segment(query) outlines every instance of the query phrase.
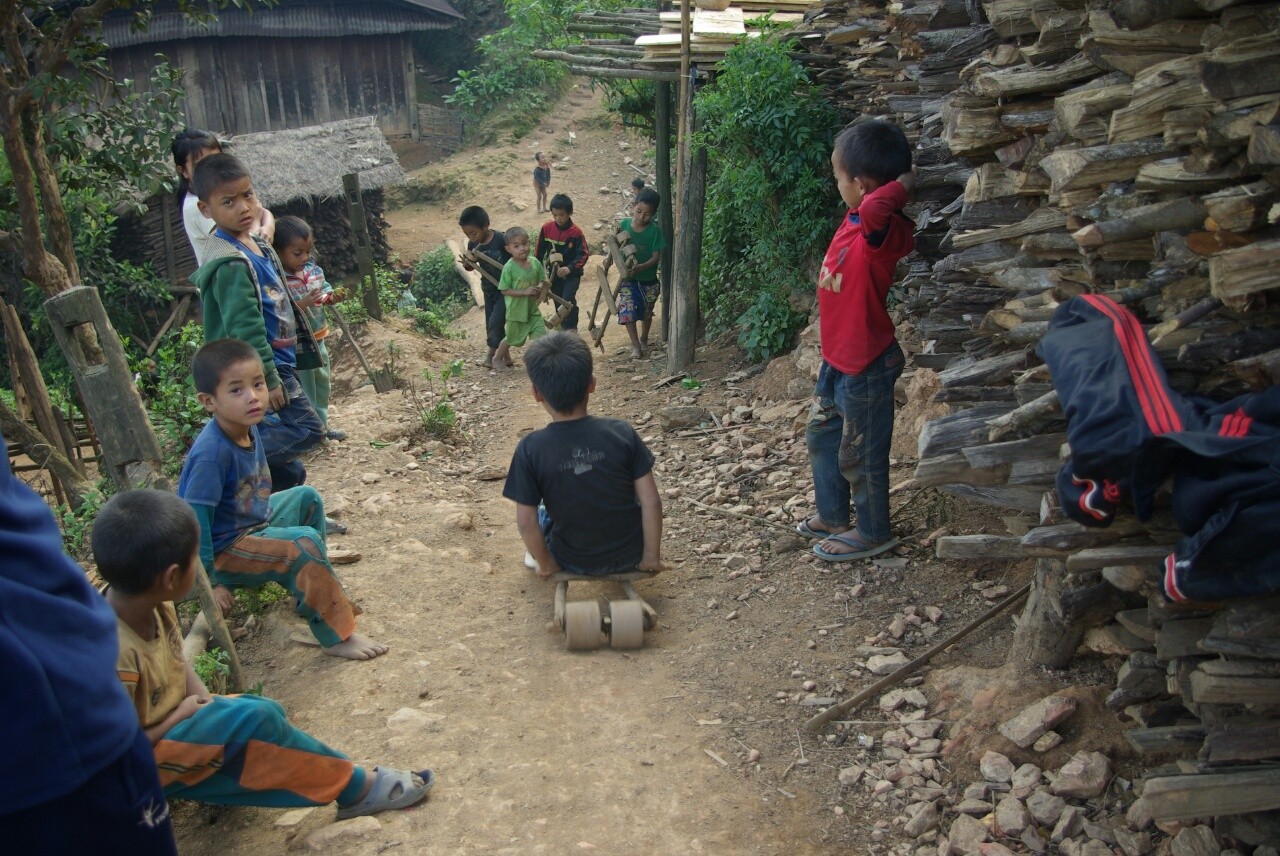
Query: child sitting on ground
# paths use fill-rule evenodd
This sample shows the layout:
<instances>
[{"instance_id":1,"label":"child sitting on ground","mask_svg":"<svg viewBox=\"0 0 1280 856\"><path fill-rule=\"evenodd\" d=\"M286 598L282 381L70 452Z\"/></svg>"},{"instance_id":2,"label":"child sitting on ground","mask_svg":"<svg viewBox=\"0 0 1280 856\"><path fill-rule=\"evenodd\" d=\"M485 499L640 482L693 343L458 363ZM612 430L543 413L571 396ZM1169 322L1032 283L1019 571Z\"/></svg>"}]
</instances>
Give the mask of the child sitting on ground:
<instances>
[{"instance_id":1,"label":"child sitting on ground","mask_svg":"<svg viewBox=\"0 0 1280 856\"><path fill-rule=\"evenodd\" d=\"M533 184L535 191L537 214L547 210L547 198L548 190L551 179L551 169L549 161L543 152L539 151L535 155L535 161L536 165L533 171Z\"/></svg>"},{"instance_id":2,"label":"child sitting on ground","mask_svg":"<svg viewBox=\"0 0 1280 856\"><path fill-rule=\"evenodd\" d=\"M212 696L191 666L183 661L182 639L173 602L185 596L193 584L200 556L201 528L190 508L173 494L155 490L135 490L115 495L101 510L92 531L92 547L100 576L106 581L105 595L116 614L120 649L117 661L118 676L150 741L166 796L212 803L284 808L322 805L337 800L339 819L408 807L423 799L435 780L430 770L411 773L376 766L369 772L288 722L281 704L258 695Z\"/></svg>"},{"instance_id":3,"label":"child sitting on ground","mask_svg":"<svg viewBox=\"0 0 1280 856\"><path fill-rule=\"evenodd\" d=\"M622 220L620 228L628 233L635 250L634 263L629 273L624 271L618 294L618 323L626 327L632 346L631 359L642 359L648 344L651 321L660 296L661 286L657 273L662 251L666 246L665 238L659 227L652 222L660 202L660 195L649 187L638 192L632 218ZM612 260L611 256L606 256L603 265L607 273Z\"/></svg>"},{"instance_id":4,"label":"child sitting on ground","mask_svg":"<svg viewBox=\"0 0 1280 856\"><path fill-rule=\"evenodd\" d=\"M357 609L347 597L327 558L323 502L316 489L304 485L271 494L270 477L257 426L266 411L267 384L257 351L241 340L223 339L205 344L193 357L192 372L199 401L213 417L194 441L182 468L177 493L194 508L200 527L200 557L215 587L214 593L225 613L235 603L229 587L262 585L274 581L289 590L297 599L297 613L306 619L325 654L359 660L371 659L387 652L387 647L354 631Z\"/></svg>"},{"instance_id":5,"label":"child sitting on ground","mask_svg":"<svg viewBox=\"0 0 1280 856\"><path fill-rule=\"evenodd\" d=\"M277 255L269 243L252 233L260 209L249 174L238 160L227 154L212 154L198 161L192 174L201 212L216 221L216 247L204 264L191 276L201 295L205 341L229 338L247 341L259 354L267 383L271 413L265 417L261 431L264 452L271 470L273 490L282 490L305 482L305 469L297 457L325 440L321 423L298 378L298 370L321 365L307 319L295 309L284 283L286 278Z\"/></svg>"},{"instance_id":6,"label":"child sitting on ground","mask_svg":"<svg viewBox=\"0 0 1280 856\"><path fill-rule=\"evenodd\" d=\"M489 216L483 207L469 206L463 210L459 218L459 225L467 239L467 251L482 254L503 266L511 258L507 252L505 235L502 231L491 228ZM493 360L504 336L505 308L502 292L486 277L482 275L481 284L484 300L486 339L488 351L481 365L487 368L493 368ZM475 269L472 264L463 262L467 270ZM494 271L490 269L488 273L492 275Z\"/></svg>"},{"instance_id":7,"label":"child sitting on ground","mask_svg":"<svg viewBox=\"0 0 1280 856\"><path fill-rule=\"evenodd\" d=\"M551 416L551 424L520 439L513 456L503 494L517 504L517 526L528 551L525 564L544 578L560 571L596 576L639 569L656 573L661 570L662 507L652 470L654 457L633 427L621 420L589 416L588 400L595 387L590 349L578 335L558 331L532 344L524 358L534 397Z\"/></svg>"},{"instance_id":8,"label":"child sitting on ground","mask_svg":"<svg viewBox=\"0 0 1280 856\"><path fill-rule=\"evenodd\" d=\"M173 139L171 150L176 171L180 179L176 194L177 200L182 207L184 227L196 258L197 265L203 265L217 248L218 242L213 234L218 225L198 209L198 198L191 190L192 175L195 165L204 157L222 152L222 144L212 132L194 128L186 128ZM274 218L268 209L261 206L257 220L252 229L253 233L270 241L274 231Z\"/></svg>"},{"instance_id":9,"label":"child sitting on ground","mask_svg":"<svg viewBox=\"0 0 1280 856\"><path fill-rule=\"evenodd\" d=\"M547 330L536 299L547 276L546 270L538 259L530 257L530 241L527 231L520 227L513 227L505 232L506 250L510 257L502 271L498 286L504 297L505 323L504 337L495 356L498 363L510 367L515 364L509 354L511 348L523 346L528 339L536 339L546 334Z\"/></svg>"},{"instance_id":10,"label":"child sitting on ground","mask_svg":"<svg viewBox=\"0 0 1280 856\"><path fill-rule=\"evenodd\" d=\"M324 308L341 300L325 279L324 272L313 259L314 235L308 223L296 216L285 216L276 221L273 244L286 275L286 285L296 308L307 317L321 365L314 368L298 368L298 378L319 418L327 440L346 440L346 433L329 428L328 414L331 392L330 376L332 363L324 340L330 333Z\"/></svg>"},{"instance_id":11,"label":"child sitting on ground","mask_svg":"<svg viewBox=\"0 0 1280 856\"><path fill-rule=\"evenodd\" d=\"M914 224L902 212L914 187L910 146L902 130L887 122L874 120L848 127L837 137L831 159L839 192L849 210L826 252L818 284L822 359L806 434L815 487L817 514L796 527L802 535L822 541L812 549L823 560L839 562L875 556L893 547L889 502L889 458L894 416L894 386L906 362L885 303L897 262L912 251ZM850 527L850 494L856 510L856 526Z\"/></svg>"},{"instance_id":12,"label":"child sitting on ground","mask_svg":"<svg viewBox=\"0 0 1280 856\"><path fill-rule=\"evenodd\" d=\"M563 259L551 278L552 291L556 296L573 305L570 311L563 319L561 329L568 331L576 330L579 318L576 296L589 254L587 243L584 233L572 222L573 200L567 194L556 194L550 202L552 218L541 227L535 249L535 257L550 268L549 255L559 253Z\"/></svg>"}]
</instances>

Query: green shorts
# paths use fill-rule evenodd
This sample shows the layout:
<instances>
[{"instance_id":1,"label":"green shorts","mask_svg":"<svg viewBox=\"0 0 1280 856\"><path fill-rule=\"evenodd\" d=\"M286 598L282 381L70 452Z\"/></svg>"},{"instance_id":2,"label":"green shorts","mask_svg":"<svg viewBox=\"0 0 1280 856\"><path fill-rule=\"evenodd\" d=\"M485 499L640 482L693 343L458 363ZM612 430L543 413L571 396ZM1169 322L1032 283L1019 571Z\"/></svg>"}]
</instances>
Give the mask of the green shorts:
<instances>
[{"instance_id":1,"label":"green shorts","mask_svg":"<svg viewBox=\"0 0 1280 856\"><path fill-rule=\"evenodd\" d=\"M536 339L548 333L545 322L540 312L535 309L529 321L515 321L507 320L505 324L505 333L504 340L510 347L521 347L528 339Z\"/></svg>"}]
</instances>

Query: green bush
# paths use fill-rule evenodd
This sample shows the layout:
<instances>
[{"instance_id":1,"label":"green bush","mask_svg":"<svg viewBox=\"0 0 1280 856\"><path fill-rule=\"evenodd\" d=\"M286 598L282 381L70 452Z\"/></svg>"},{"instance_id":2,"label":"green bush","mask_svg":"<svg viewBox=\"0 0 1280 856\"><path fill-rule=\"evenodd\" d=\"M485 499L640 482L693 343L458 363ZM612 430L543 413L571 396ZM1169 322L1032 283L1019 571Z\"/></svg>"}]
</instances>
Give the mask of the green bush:
<instances>
[{"instance_id":1,"label":"green bush","mask_svg":"<svg viewBox=\"0 0 1280 856\"><path fill-rule=\"evenodd\" d=\"M702 262L700 298L709 333L713 335L741 326L739 341L755 359L762 360L788 348L804 317L791 310L790 294L814 289L814 273L832 231L838 197L830 172L830 151L839 118L799 63L788 55L793 43L766 35L731 48L715 82L697 94L697 108L706 123L694 142L708 150L708 177Z\"/></svg>"},{"instance_id":2,"label":"green bush","mask_svg":"<svg viewBox=\"0 0 1280 856\"><path fill-rule=\"evenodd\" d=\"M60 505L57 510L58 521L62 530L64 547L68 555L82 561L87 561L92 558L90 539L93 524L98 513L109 497L113 487L108 479L100 479L86 495L78 508L72 509L65 505Z\"/></svg>"},{"instance_id":3,"label":"green bush","mask_svg":"<svg viewBox=\"0 0 1280 856\"><path fill-rule=\"evenodd\" d=\"M410 289L420 307L433 303L465 302L470 299L470 289L468 285L457 272L452 251L445 244L421 254L414 268Z\"/></svg>"},{"instance_id":4,"label":"green bush","mask_svg":"<svg viewBox=\"0 0 1280 856\"><path fill-rule=\"evenodd\" d=\"M199 323L191 322L181 328L169 331L151 358L136 358L133 364L151 421L161 445L167 475L176 479L186 453L210 417L196 398L196 391L191 373L191 359L204 342L203 328Z\"/></svg>"}]
</instances>

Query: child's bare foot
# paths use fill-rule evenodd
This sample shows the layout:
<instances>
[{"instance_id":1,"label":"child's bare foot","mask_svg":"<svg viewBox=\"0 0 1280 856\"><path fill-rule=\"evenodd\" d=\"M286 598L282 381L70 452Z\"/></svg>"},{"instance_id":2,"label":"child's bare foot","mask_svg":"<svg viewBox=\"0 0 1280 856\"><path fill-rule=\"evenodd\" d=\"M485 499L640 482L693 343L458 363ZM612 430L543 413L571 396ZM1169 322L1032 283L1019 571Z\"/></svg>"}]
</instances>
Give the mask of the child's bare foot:
<instances>
[{"instance_id":1,"label":"child's bare foot","mask_svg":"<svg viewBox=\"0 0 1280 856\"><path fill-rule=\"evenodd\" d=\"M633 360L640 360L644 358L643 348L636 346L631 349L630 358Z\"/></svg>"},{"instance_id":2,"label":"child's bare foot","mask_svg":"<svg viewBox=\"0 0 1280 856\"><path fill-rule=\"evenodd\" d=\"M322 649L325 654L355 660L369 660L387 653L389 648L383 644L357 633L352 633L348 639L335 645L327 647Z\"/></svg>"}]
</instances>

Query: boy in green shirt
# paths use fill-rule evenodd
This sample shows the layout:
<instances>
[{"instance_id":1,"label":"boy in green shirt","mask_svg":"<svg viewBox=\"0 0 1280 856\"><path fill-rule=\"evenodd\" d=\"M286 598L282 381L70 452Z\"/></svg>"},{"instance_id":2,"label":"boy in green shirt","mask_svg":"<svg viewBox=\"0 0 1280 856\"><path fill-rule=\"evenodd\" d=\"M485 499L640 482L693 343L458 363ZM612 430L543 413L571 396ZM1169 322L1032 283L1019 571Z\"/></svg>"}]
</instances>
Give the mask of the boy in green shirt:
<instances>
[{"instance_id":1,"label":"boy in green shirt","mask_svg":"<svg viewBox=\"0 0 1280 856\"><path fill-rule=\"evenodd\" d=\"M652 223L660 201L660 195L650 187L638 192L633 208L633 217L622 221L621 229L629 233L635 249L634 266L620 285L617 298L618 312L618 323L626 327L632 344L631 359L642 359L647 346L653 313L660 296L660 285L657 274L657 268L666 242L660 228ZM606 272L612 260L606 256L604 265Z\"/></svg>"},{"instance_id":2,"label":"boy in green shirt","mask_svg":"<svg viewBox=\"0 0 1280 856\"><path fill-rule=\"evenodd\" d=\"M546 270L539 260L531 257L531 244L527 230L515 226L505 232L506 250L511 257L503 268L498 287L503 292L505 307L505 335L495 356L497 365L513 366L509 348L522 346L529 339L539 338L547 332L544 320L536 302L542 284L547 278Z\"/></svg>"}]
</instances>

